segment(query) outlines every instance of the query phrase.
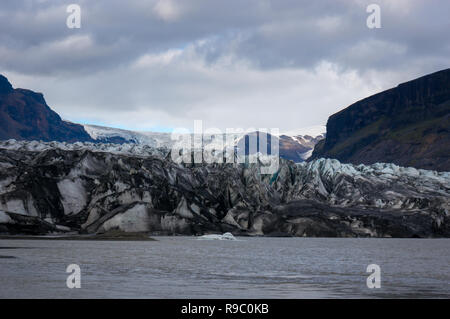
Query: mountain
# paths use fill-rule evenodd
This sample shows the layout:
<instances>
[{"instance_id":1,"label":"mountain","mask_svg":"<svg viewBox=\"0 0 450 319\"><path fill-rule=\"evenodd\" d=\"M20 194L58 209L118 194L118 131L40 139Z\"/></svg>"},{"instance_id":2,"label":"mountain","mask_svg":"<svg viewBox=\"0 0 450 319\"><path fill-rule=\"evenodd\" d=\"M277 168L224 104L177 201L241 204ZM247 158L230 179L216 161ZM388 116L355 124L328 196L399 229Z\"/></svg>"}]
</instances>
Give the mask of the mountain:
<instances>
[{"instance_id":1,"label":"mountain","mask_svg":"<svg viewBox=\"0 0 450 319\"><path fill-rule=\"evenodd\" d=\"M140 145L147 145L151 147L171 147L174 142L171 138L171 133L155 132L139 132L95 125L81 125L62 120L58 114L47 105L42 94L23 89L14 89L4 76L0 75L0 140L6 140L10 139L21 140L51 141L64 142L87 142L121 144L130 143ZM281 157L296 162L302 162L311 155L314 145L324 137L325 127L319 126L284 134L273 138L278 139ZM205 146L217 142L217 138L222 138L225 142L227 137L223 134L204 141ZM233 147L242 144L241 140L245 139L244 134L239 134L233 141ZM245 135L256 134L256 132Z\"/></svg>"},{"instance_id":2,"label":"mountain","mask_svg":"<svg viewBox=\"0 0 450 319\"><path fill-rule=\"evenodd\" d=\"M316 143L325 137L325 126L314 126L283 133L278 136L272 136L270 133L267 138L268 140L275 139L279 144L279 153L281 158L287 159L296 162L302 162L310 156ZM171 138L171 133L155 132L139 132L94 125L84 125L84 128L95 142L109 142L115 139L121 139L125 143L133 143L139 145L147 145L153 147L171 147L174 142ZM248 149L248 137L254 138L258 139L259 131L246 134L237 134L234 138L231 146ZM215 136L209 140L205 139L203 144L208 145L212 143L217 143L217 139L221 139L226 146L227 137L225 133L219 136Z\"/></svg>"},{"instance_id":3,"label":"mountain","mask_svg":"<svg viewBox=\"0 0 450 319\"><path fill-rule=\"evenodd\" d=\"M317 143L325 138L325 130L326 130L324 126L318 126L318 128L323 128L315 131L317 132L310 133L307 128L304 130L297 130L294 132L289 132L279 135L280 145L280 157L291 160L295 162L302 162L308 159L312 154L314 148Z\"/></svg>"},{"instance_id":4,"label":"mountain","mask_svg":"<svg viewBox=\"0 0 450 319\"><path fill-rule=\"evenodd\" d=\"M32 140L73 142L78 141L93 141L81 125L70 123L62 120L58 114L50 109L41 93L37 93L30 90L22 89L14 89L5 76L0 75L0 139Z\"/></svg>"},{"instance_id":5,"label":"mountain","mask_svg":"<svg viewBox=\"0 0 450 319\"><path fill-rule=\"evenodd\" d=\"M343 110L329 117L326 130L327 137L316 145L310 160L324 157L337 159L341 162L359 164L370 164L378 162L389 162L404 166L442 171L450 171L450 69L447 69L401 84L396 87L371 96L355 103Z\"/></svg>"},{"instance_id":6,"label":"mountain","mask_svg":"<svg viewBox=\"0 0 450 319\"><path fill-rule=\"evenodd\" d=\"M46 234L56 232L74 232L90 234L114 231L195 235L230 232L236 235L267 236L352 237L450 237L449 199L450 173L405 168L392 164L357 165L343 164L336 160L322 159L298 164L281 159L278 171L272 175L260 175L260 164L214 164L180 165L171 161L167 148L158 150L145 145L118 145L94 143L46 143L22 141L16 142L0 142L0 233L15 234Z\"/></svg>"}]
</instances>

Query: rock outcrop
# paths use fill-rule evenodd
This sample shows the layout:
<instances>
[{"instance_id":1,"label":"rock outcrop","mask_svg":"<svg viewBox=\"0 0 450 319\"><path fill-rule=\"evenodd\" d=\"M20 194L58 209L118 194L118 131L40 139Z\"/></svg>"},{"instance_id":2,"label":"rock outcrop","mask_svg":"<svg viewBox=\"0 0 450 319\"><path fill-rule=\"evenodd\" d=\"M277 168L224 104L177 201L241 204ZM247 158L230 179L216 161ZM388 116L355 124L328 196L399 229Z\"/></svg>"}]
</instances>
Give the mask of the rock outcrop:
<instances>
[{"instance_id":1,"label":"rock outcrop","mask_svg":"<svg viewBox=\"0 0 450 319\"><path fill-rule=\"evenodd\" d=\"M82 141L93 141L81 125L76 124L63 121L57 113L50 109L41 93L37 93L30 90L22 89L14 89L7 79L0 74L0 140L12 139L21 140L63 141L69 142Z\"/></svg>"},{"instance_id":2,"label":"rock outcrop","mask_svg":"<svg viewBox=\"0 0 450 319\"><path fill-rule=\"evenodd\" d=\"M405 166L442 171L450 171L450 68L399 85L395 88L382 92L362 100L331 116L327 123L327 137L317 144L312 155L311 160L323 157L337 159L341 162L359 164L372 164L378 162L387 162Z\"/></svg>"}]
</instances>

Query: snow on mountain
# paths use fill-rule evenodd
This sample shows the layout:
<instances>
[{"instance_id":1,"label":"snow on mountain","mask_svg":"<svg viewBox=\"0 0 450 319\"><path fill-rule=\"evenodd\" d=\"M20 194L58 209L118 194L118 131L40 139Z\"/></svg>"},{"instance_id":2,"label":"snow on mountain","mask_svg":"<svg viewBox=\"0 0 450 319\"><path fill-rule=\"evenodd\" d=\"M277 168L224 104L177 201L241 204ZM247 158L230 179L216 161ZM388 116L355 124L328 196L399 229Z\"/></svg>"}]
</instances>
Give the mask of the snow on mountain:
<instances>
[{"instance_id":1,"label":"snow on mountain","mask_svg":"<svg viewBox=\"0 0 450 319\"><path fill-rule=\"evenodd\" d=\"M279 142L280 157L291 160L295 162L301 162L307 159L311 154L316 143L325 137L325 126L313 126L301 129L293 130L276 136ZM171 148L174 144L171 133L159 132L138 132L101 126L93 125L84 125L85 129L92 138L100 142L109 142L118 137L122 139L127 143L132 143L140 145L148 145L154 147L164 147ZM245 133L236 134L231 138L225 134L214 135L210 137L204 136L203 139L204 146L219 148L222 146L231 147L240 145L243 146L243 138Z\"/></svg>"},{"instance_id":2,"label":"snow on mountain","mask_svg":"<svg viewBox=\"0 0 450 319\"><path fill-rule=\"evenodd\" d=\"M309 136L314 138L320 136L324 136L326 132L326 126L322 125L318 125L314 126L311 126L298 129L290 130L282 133L279 135L284 135L293 137L302 136Z\"/></svg>"},{"instance_id":3,"label":"snow on mountain","mask_svg":"<svg viewBox=\"0 0 450 319\"><path fill-rule=\"evenodd\" d=\"M153 147L170 147L173 143L171 139L171 133L155 132L139 132L115 128L93 125L83 125L87 133L95 140L107 140L111 138L117 137L121 137L128 143L132 143L152 146Z\"/></svg>"}]
</instances>

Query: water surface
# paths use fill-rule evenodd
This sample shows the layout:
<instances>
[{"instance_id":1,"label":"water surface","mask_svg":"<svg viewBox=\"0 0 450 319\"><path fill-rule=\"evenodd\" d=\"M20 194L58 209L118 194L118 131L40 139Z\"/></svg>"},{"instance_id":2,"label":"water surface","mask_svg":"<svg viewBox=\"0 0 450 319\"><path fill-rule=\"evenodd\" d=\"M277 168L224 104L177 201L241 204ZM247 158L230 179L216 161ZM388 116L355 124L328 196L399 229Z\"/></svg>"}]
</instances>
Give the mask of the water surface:
<instances>
[{"instance_id":1,"label":"water surface","mask_svg":"<svg viewBox=\"0 0 450 319\"><path fill-rule=\"evenodd\" d=\"M192 237L157 237L158 241L92 241L0 240L0 255L9 258L0 258L0 298L337 298L383 298L450 297L450 239L364 239L330 238L240 238L236 241L198 240ZM366 283L366 266L373 263L381 266L381 289L368 289ZM66 285L66 267L70 264L78 264L81 269L81 289L69 289Z\"/></svg>"}]
</instances>

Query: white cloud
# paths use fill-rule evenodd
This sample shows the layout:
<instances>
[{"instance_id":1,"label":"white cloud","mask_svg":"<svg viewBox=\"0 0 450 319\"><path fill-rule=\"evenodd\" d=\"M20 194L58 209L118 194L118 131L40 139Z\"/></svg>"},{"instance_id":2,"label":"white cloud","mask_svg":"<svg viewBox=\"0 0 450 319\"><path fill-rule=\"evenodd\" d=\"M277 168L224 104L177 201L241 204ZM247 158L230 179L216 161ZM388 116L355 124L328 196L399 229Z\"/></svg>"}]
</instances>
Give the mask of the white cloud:
<instances>
[{"instance_id":1,"label":"white cloud","mask_svg":"<svg viewBox=\"0 0 450 319\"><path fill-rule=\"evenodd\" d=\"M386 60L391 59L392 61L396 61L407 53L408 48L405 45L372 38L368 38L360 41L342 52L341 60L361 66L365 64L375 65L382 65Z\"/></svg>"},{"instance_id":2,"label":"white cloud","mask_svg":"<svg viewBox=\"0 0 450 319\"><path fill-rule=\"evenodd\" d=\"M282 131L319 124L325 124L329 115L356 101L381 89L370 77L378 79L382 78L383 74L360 75L356 70L342 72L337 65L329 62L322 62L313 69L291 69L261 70L242 60L232 56L211 64L195 51L192 46L182 50L169 50L156 55L145 55L137 59L132 68L121 67L96 75L55 82L49 78L22 78L10 75L11 79L26 82L28 87L46 92L47 103L65 118L95 122L138 130L148 130L156 126L192 128L193 120L202 119L205 127L217 127L221 129L228 127L239 127L278 128ZM72 83L78 90L70 89ZM390 83L384 79L383 84Z\"/></svg>"},{"instance_id":3,"label":"white cloud","mask_svg":"<svg viewBox=\"0 0 450 319\"><path fill-rule=\"evenodd\" d=\"M324 32L338 32L342 24L342 18L338 16L326 16L319 18L316 22L316 23L319 29L320 30Z\"/></svg>"},{"instance_id":4,"label":"white cloud","mask_svg":"<svg viewBox=\"0 0 450 319\"><path fill-rule=\"evenodd\" d=\"M180 7L173 1L171 0L160 0L155 4L154 9L154 11L157 15L160 18L165 21L170 22L177 20L180 17L181 13Z\"/></svg>"},{"instance_id":5,"label":"white cloud","mask_svg":"<svg viewBox=\"0 0 450 319\"><path fill-rule=\"evenodd\" d=\"M183 50L179 49L171 49L167 51L162 53L154 54L146 54L138 58L136 62L133 63L133 67L137 68L157 66L161 67L170 64L174 59L182 54Z\"/></svg>"},{"instance_id":6,"label":"white cloud","mask_svg":"<svg viewBox=\"0 0 450 319\"><path fill-rule=\"evenodd\" d=\"M79 0L82 10L82 29L70 31L66 26L65 6L47 1L38 4L20 0L0 3L0 72L9 77L13 85L44 92L49 105L64 117L73 121L94 122L135 129L149 129L153 127L190 127L195 119L205 120L205 126L228 127L277 127L284 130L325 123L329 115L368 95L450 65L450 48L447 44L449 1L434 1L434 6L422 1L396 1L380 0L382 12L382 29L372 31L366 27L366 7L370 0L339 1L288 1L234 0L222 1L200 0L156 0L150 1L130 0L124 6L122 0Z\"/></svg>"}]
</instances>

